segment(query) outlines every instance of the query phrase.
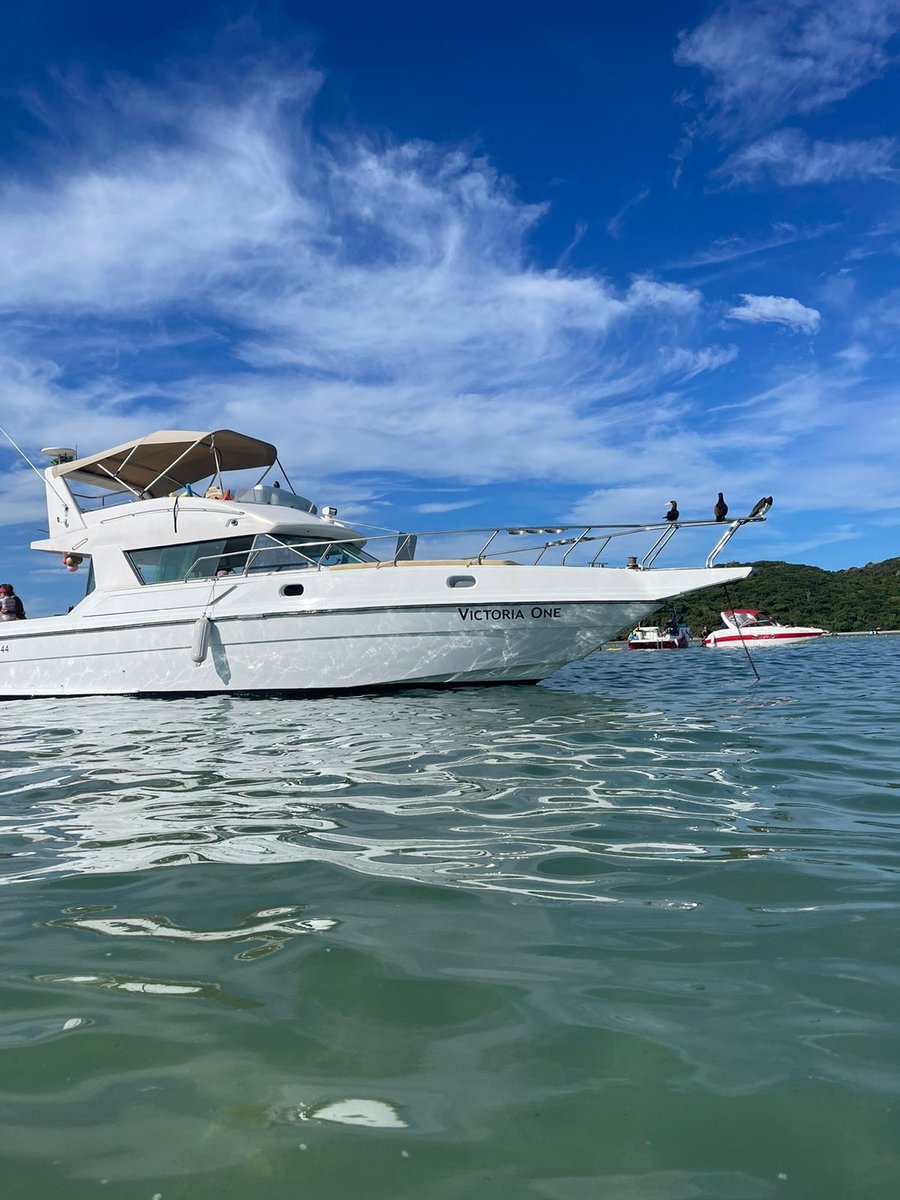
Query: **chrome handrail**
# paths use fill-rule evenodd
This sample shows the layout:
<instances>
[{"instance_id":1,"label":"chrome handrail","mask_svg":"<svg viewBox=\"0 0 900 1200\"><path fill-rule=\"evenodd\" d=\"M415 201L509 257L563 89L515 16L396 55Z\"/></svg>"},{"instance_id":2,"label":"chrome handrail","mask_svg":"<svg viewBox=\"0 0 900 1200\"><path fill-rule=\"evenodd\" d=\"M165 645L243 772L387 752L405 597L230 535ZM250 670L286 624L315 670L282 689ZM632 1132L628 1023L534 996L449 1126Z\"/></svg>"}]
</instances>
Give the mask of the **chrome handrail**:
<instances>
[{"instance_id":1,"label":"chrome handrail","mask_svg":"<svg viewBox=\"0 0 900 1200\"><path fill-rule=\"evenodd\" d=\"M492 529L478 528L466 530L432 530L416 534L387 533L370 536L357 534L344 538L311 538L307 543L285 543L199 557L192 564L184 578L213 578L215 574L199 576L194 573L204 563L243 560L242 574L247 575L261 556L271 550L288 551L298 559L296 567L288 566L280 569L328 569L319 558L303 552L303 546L321 551L324 547L367 547L370 554L375 543L393 542L393 546L383 559L373 556L373 566L396 567L399 561L398 550L404 539L440 539L470 535L488 535L475 555L459 555L460 559L479 564L497 557L534 555L531 566L538 564L549 550L565 548L559 564L565 566L574 551L590 542L600 542L599 546L586 565L594 567L600 556L614 540L659 531L659 536L640 560L639 569L648 571L681 528L702 528L722 524L711 520L687 521L613 525L588 524L537 528L499 526ZM550 539L536 544L488 550L503 533L518 537L527 534L570 532L571 536ZM705 560L706 567L711 568L724 547L742 525L764 521L765 515L733 519Z\"/></svg>"},{"instance_id":2,"label":"chrome handrail","mask_svg":"<svg viewBox=\"0 0 900 1200\"><path fill-rule=\"evenodd\" d=\"M653 563L678 530L678 523L671 523L663 532L654 544L641 560L640 567L641 570L647 570L651 568Z\"/></svg>"},{"instance_id":3,"label":"chrome handrail","mask_svg":"<svg viewBox=\"0 0 900 1200\"><path fill-rule=\"evenodd\" d=\"M757 520L761 518L746 518L735 520L729 523L729 527L712 550L706 560L706 567L710 568L724 547L742 524L747 523L751 520Z\"/></svg>"},{"instance_id":4,"label":"chrome handrail","mask_svg":"<svg viewBox=\"0 0 900 1200\"><path fill-rule=\"evenodd\" d=\"M273 550L289 551L295 554L297 558L305 561L300 564L297 569L305 569L318 565L315 560L304 554L291 544L281 544L269 546L254 547L250 549L202 556L194 560L182 580L188 581L197 567L203 563L220 563L229 559L244 559L243 569L239 572L243 575L248 574L252 565L261 555ZM197 575L197 579L208 579L217 577L214 570L211 575ZM309 545L314 543L305 543Z\"/></svg>"},{"instance_id":5,"label":"chrome handrail","mask_svg":"<svg viewBox=\"0 0 900 1200\"><path fill-rule=\"evenodd\" d=\"M485 555L487 550L501 530L498 528L493 531L478 553L477 559L480 564Z\"/></svg>"},{"instance_id":6,"label":"chrome handrail","mask_svg":"<svg viewBox=\"0 0 900 1200\"><path fill-rule=\"evenodd\" d=\"M600 555L606 547L611 539L612 534L606 537L607 538L602 539L602 544L588 565L593 567Z\"/></svg>"}]
</instances>

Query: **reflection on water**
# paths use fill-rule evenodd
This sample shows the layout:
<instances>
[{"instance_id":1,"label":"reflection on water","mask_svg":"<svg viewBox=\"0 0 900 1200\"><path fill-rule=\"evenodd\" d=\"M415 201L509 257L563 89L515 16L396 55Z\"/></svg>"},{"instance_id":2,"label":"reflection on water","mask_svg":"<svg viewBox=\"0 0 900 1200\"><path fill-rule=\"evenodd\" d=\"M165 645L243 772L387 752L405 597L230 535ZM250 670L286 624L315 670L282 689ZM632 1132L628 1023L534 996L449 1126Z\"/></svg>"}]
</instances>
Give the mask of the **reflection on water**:
<instances>
[{"instance_id":1,"label":"reflection on water","mask_svg":"<svg viewBox=\"0 0 900 1200\"><path fill-rule=\"evenodd\" d=\"M758 749L745 719L726 738L704 718L545 689L497 689L297 702L212 699L201 704L96 700L71 705L67 725L22 725L7 734L5 792L16 808L7 814L3 835L12 848L1 878L6 884L76 873L120 872L203 863L261 864L315 860L372 875L527 893L532 896L608 900L618 862L747 856L769 851L754 812L756 786L742 771ZM135 932L116 921L106 932Z\"/></svg>"},{"instance_id":2,"label":"reflection on water","mask_svg":"<svg viewBox=\"0 0 900 1200\"><path fill-rule=\"evenodd\" d=\"M896 760L900 643L845 640L765 657L758 686L741 657L690 651L676 655L597 654L542 686L297 700L26 702L8 710L0 747L0 901L5 956L0 991L0 1146L5 1194L143 1200L368 1196L393 1200L495 1200L509 1196L618 1200L816 1196L817 1200L892 1197L900 1178L896 1136L899 841Z\"/></svg>"},{"instance_id":3,"label":"reflection on water","mask_svg":"<svg viewBox=\"0 0 900 1200\"><path fill-rule=\"evenodd\" d=\"M270 1114L270 1119L283 1121L287 1123L299 1121L317 1120L349 1125L355 1125L386 1129L399 1129L408 1127L395 1106L384 1101L368 1099L347 1099L292 1109L276 1111Z\"/></svg>"},{"instance_id":4,"label":"reflection on water","mask_svg":"<svg viewBox=\"0 0 900 1200\"><path fill-rule=\"evenodd\" d=\"M801 784L842 772L862 748L848 735L844 708L823 715L802 692L816 680L808 660L798 688L752 687L739 662L690 651L672 663L645 655L639 664L596 655L540 688L412 692L398 695L290 701L217 698L179 702L100 699L24 705L3 746L2 883L205 863L266 864L315 861L375 876L581 901L636 901L634 882L640 864L737 861L797 852L795 831L785 828L801 814L783 801ZM264 940L266 946L297 932L293 920L279 918L258 929L199 933L93 921L110 933ZM882 768L870 715L886 716L876 697L869 697L867 772ZM326 915L299 922L303 933L330 927ZM812 852L819 860L835 852L827 843ZM686 698L682 689L691 672L696 691Z\"/></svg>"},{"instance_id":5,"label":"reflection on water","mask_svg":"<svg viewBox=\"0 0 900 1200\"><path fill-rule=\"evenodd\" d=\"M305 920L289 919L274 920L253 918L270 918L282 912L291 913L291 909L277 909L250 915L237 929L203 930L179 927L164 918L124 918L120 917L101 919L90 917L72 916L53 922L98 933L129 937L157 937L195 942L254 942L252 948L241 950L234 956L238 959L252 959L279 949L286 938L303 933L327 931L335 927L336 921L319 918Z\"/></svg>"}]
</instances>

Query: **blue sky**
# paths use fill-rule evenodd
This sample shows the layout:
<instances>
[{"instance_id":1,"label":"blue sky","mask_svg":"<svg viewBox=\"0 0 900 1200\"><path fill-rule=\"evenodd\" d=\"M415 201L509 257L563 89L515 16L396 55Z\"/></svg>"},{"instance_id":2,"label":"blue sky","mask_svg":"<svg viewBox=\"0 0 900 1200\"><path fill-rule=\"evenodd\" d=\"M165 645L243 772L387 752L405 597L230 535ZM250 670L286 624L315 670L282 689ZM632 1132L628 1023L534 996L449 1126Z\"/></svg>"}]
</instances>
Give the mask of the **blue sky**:
<instances>
[{"instance_id":1,"label":"blue sky","mask_svg":"<svg viewBox=\"0 0 900 1200\"><path fill-rule=\"evenodd\" d=\"M67 442L88 453L158 428L236 428L277 442L298 490L354 519L400 528L658 519L674 496L684 516L707 516L720 488L736 514L773 493L770 522L743 533L734 552L840 568L897 555L900 506L898 368L900 318L899 0L618 5L477 3L341 3L45 2L5 8L0 18L0 364L4 425L26 450ZM39 612L75 596L81 584L23 547L38 534L44 507L39 480L3 448L3 569Z\"/></svg>"}]
</instances>

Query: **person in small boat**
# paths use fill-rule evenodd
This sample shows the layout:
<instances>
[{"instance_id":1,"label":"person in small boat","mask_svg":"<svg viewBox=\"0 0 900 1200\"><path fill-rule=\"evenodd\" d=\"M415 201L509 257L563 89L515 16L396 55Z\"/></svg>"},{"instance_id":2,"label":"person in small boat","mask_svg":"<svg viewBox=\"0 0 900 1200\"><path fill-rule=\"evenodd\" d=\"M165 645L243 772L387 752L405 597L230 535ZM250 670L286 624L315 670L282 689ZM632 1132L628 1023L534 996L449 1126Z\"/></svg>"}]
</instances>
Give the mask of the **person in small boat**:
<instances>
[{"instance_id":1,"label":"person in small boat","mask_svg":"<svg viewBox=\"0 0 900 1200\"><path fill-rule=\"evenodd\" d=\"M666 513L665 516L666 521L671 522L677 521L680 515L675 499L668 501L669 509Z\"/></svg>"},{"instance_id":2,"label":"person in small boat","mask_svg":"<svg viewBox=\"0 0 900 1200\"><path fill-rule=\"evenodd\" d=\"M26 616L22 601L15 593L13 585L6 583L0 585L0 621L24 620Z\"/></svg>"}]
</instances>

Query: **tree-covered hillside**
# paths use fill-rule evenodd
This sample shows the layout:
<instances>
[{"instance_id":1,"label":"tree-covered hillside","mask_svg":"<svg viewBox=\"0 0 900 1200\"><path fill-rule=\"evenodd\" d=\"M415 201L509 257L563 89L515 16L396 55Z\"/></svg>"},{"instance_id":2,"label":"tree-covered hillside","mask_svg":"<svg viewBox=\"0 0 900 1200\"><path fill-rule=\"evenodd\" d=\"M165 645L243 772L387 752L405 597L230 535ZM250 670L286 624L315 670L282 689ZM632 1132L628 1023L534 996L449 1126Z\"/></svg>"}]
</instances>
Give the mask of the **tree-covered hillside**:
<instances>
[{"instance_id":1,"label":"tree-covered hillside","mask_svg":"<svg viewBox=\"0 0 900 1200\"><path fill-rule=\"evenodd\" d=\"M745 581L728 585L728 594L734 607L762 608L784 623L814 625L832 632L900 628L900 558L891 558L879 563L870 563L863 567L836 571L776 561L754 562L752 575ZM668 617L674 608L681 614L696 636L705 624L710 630L720 626L720 611L729 607L722 589L711 590L679 598L655 615L660 619Z\"/></svg>"}]
</instances>

